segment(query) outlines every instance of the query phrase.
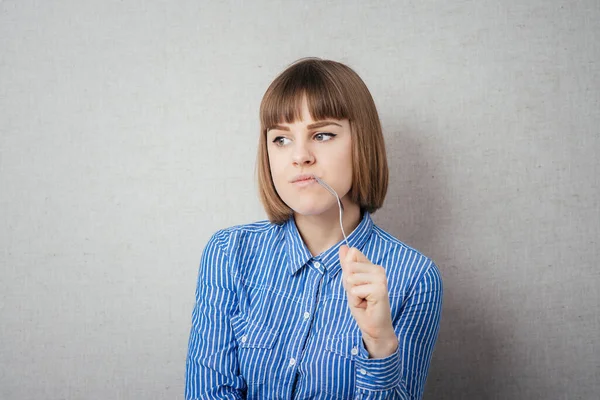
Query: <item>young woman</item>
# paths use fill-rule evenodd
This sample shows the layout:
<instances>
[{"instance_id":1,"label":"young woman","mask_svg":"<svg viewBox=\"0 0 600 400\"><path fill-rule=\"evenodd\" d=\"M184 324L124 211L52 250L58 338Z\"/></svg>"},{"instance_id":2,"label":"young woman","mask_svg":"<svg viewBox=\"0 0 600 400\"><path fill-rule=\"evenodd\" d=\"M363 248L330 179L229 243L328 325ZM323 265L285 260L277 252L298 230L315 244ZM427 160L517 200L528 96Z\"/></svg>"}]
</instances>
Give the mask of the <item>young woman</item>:
<instances>
[{"instance_id":1,"label":"young woman","mask_svg":"<svg viewBox=\"0 0 600 400\"><path fill-rule=\"evenodd\" d=\"M384 141L376 108L367 87L355 72L343 64L317 59L304 59L290 66L274 80L264 95L260 109L261 128L257 163L260 196L270 220L220 230L208 241L201 259L186 369L186 399L414 399L421 398L439 326L442 297L442 283L438 269L431 260L394 238L373 223L370 215L381 207L387 190L388 172ZM330 186L339 196L344 210L341 219L337 199L319 180Z\"/></svg>"}]
</instances>

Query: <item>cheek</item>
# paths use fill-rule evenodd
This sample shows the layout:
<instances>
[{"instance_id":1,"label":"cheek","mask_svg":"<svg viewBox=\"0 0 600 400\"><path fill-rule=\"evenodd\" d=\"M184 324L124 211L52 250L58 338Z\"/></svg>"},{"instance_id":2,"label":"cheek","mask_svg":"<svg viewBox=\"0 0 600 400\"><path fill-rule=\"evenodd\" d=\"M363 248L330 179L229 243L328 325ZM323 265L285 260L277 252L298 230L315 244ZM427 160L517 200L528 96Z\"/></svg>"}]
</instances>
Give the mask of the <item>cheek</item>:
<instances>
[{"instance_id":1,"label":"cheek","mask_svg":"<svg viewBox=\"0 0 600 400\"><path fill-rule=\"evenodd\" d=\"M348 185L352 185L353 170L352 153L352 147L350 143L343 153L343 157L339 161L341 166L343 164L343 175L344 179Z\"/></svg>"},{"instance_id":2,"label":"cheek","mask_svg":"<svg viewBox=\"0 0 600 400\"><path fill-rule=\"evenodd\" d=\"M279 179L282 174L282 172L281 157L279 157L274 153L268 152L270 170L271 172L271 176L273 180L273 182L277 185Z\"/></svg>"},{"instance_id":3,"label":"cheek","mask_svg":"<svg viewBox=\"0 0 600 400\"><path fill-rule=\"evenodd\" d=\"M352 173L352 147L350 142L344 144L343 148L336 152L335 157L335 162L339 167L343 168L344 173L348 172L351 177Z\"/></svg>"}]
</instances>

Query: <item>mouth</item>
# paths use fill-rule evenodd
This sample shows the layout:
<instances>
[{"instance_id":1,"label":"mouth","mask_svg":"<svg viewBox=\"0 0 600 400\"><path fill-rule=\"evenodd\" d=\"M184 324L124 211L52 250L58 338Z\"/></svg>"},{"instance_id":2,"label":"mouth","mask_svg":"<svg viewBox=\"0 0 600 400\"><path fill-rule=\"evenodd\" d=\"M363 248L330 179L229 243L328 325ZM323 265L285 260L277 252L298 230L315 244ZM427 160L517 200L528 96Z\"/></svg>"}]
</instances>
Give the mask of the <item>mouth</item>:
<instances>
[{"instance_id":1,"label":"mouth","mask_svg":"<svg viewBox=\"0 0 600 400\"><path fill-rule=\"evenodd\" d=\"M304 178L295 180L294 183L304 182L311 181L315 180L315 178L311 178L313 177L309 178Z\"/></svg>"},{"instance_id":2,"label":"mouth","mask_svg":"<svg viewBox=\"0 0 600 400\"><path fill-rule=\"evenodd\" d=\"M292 183L296 186L304 186L309 185L316 182L315 176L313 175L302 175L295 177L292 181Z\"/></svg>"},{"instance_id":3,"label":"mouth","mask_svg":"<svg viewBox=\"0 0 600 400\"><path fill-rule=\"evenodd\" d=\"M313 181L315 180L315 176L311 174L306 174L302 175L299 175L292 179L292 183L298 183L302 182Z\"/></svg>"}]
</instances>

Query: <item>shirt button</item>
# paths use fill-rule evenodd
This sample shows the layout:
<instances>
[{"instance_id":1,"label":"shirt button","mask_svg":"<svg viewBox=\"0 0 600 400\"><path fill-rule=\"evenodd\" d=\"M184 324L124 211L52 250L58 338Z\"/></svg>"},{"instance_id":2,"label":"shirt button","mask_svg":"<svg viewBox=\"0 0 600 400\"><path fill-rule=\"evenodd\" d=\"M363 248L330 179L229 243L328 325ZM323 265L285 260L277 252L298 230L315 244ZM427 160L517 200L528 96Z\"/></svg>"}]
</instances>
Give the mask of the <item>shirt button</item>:
<instances>
[{"instance_id":1,"label":"shirt button","mask_svg":"<svg viewBox=\"0 0 600 400\"><path fill-rule=\"evenodd\" d=\"M241 342L244 343L248 342L247 341L247 336L245 335L244 334L241 338Z\"/></svg>"},{"instance_id":2,"label":"shirt button","mask_svg":"<svg viewBox=\"0 0 600 400\"><path fill-rule=\"evenodd\" d=\"M368 372L364 369L360 369L359 371L362 375L366 375L367 373Z\"/></svg>"},{"instance_id":3,"label":"shirt button","mask_svg":"<svg viewBox=\"0 0 600 400\"><path fill-rule=\"evenodd\" d=\"M320 268L321 267L321 263L317 261L317 262L314 263L314 265L316 268Z\"/></svg>"},{"instance_id":4,"label":"shirt button","mask_svg":"<svg viewBox=\"0 0 600 400\"><path fill-rule=\"evenodd\" d=\"M303 316L305 320L308 320L310 317L310 313L308 312L304 312Z\"/></svg>"},{"instance_id":5,"label":"shirt button","mask_svg":"<svg viewBox=\"0 0 600 400\"><path fill-rule=\"evenodd\" d=\"M289 362L289 366L291 367L295 365L296 363L296 362L295 358L291 358Z\"/></svg>"},{"instance_id":6,"label":"shirt button","mask_svg":"<svg viewBox=\"0 0 600 400\"><path fill-rule=\"evenodd\" d=\"M351 351L352 356L353 355L357 355L358 353L359 352L357 347L353 347Z\"/></svg>"}]
</instances>

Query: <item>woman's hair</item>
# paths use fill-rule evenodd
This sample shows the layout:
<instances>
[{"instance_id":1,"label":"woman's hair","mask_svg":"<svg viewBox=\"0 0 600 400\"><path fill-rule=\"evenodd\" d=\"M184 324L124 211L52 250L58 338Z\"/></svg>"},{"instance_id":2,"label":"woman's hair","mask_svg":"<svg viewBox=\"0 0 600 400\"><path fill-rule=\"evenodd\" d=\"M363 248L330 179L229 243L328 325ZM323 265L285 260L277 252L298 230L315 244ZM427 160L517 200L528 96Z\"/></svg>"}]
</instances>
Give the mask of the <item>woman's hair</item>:
<instances>
[{"instance_id":1,"label":"woman's hair","mask_svg":"<svg viewBox=\"0 0 600 400\"><path fill-rule=\"evenodd\" d=\"M373 213L382 206L387 191L388 181L388 170L385 146L380 122L374 101L366 85L352 69L342 63L314 58L300 59L291 65L274 80L264 94L260 107L260 118L261 128L257 158L257 175L261 200L271 222L276 223L283 223L291 217L293 212L282 200L277 193L271 175L266 136L269 129L280 123L293 123L301 118L302 100L306 97L310 114L314 120L322 120L327 118L348 119L351 127L353 176L350 197L361 209Z\"/></svg>"}]
</instances>

